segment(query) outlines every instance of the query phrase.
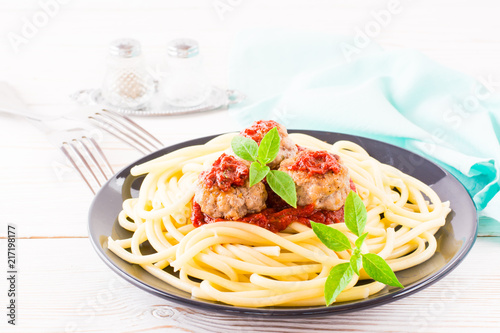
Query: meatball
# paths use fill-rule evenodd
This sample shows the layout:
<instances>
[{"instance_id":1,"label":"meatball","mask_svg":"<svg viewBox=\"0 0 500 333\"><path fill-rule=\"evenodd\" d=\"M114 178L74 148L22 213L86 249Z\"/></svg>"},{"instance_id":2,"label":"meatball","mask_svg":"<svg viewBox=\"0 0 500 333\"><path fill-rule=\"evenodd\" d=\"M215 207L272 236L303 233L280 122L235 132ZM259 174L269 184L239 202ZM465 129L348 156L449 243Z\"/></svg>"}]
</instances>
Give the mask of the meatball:
<instances>
[{"instance_id":1,"label":"meatball","mask_svg":"<svg viewBox=\"0 0 500 333\"><path fill-rule=\"evenodd\" d=\"M254 122L251 126L240 132L240 135L247 137L255 141L260 145L261 140L268 131L276 126L280 137L280 148L277 157L267 165L272 169L277 169L282 161L286 159L290 158L296 155L298 150L297 146L289 137L286 128L280 124L274 121L270 120L266 121L264 120L260 120Z\"/></svg>"},{"instance_id":2,"label":"meatball","mask_svg":"<svg viewBox=\"0 0 500 333\"><path fill-rule=\"evenodd\" d=\"M201 173L196 186L194 200L199 205L203 213L213 218L219 218L231 220L236 220L241 218L250 213L256 213L266 208L267 193L263 183L258 183L250 188L248 179L249 171L248 164L230 155L222 154L214 163L210 170Z\"/></svg>"},{"instance_id":3,"label":"meatball","mask_svg":"<svg viewBox=\"0 0 500 333\"><path fill-rule=\"evenodd\" d=\"M347 167L340 161L340 157L324 151L303 150L294 157L283 161L280 166L279 170L286 172L292 177L296 185L297 197L297 205L304 206L314 204L314 208L335 211L341 208L344 204L345 200L351 189L350 184L350 179Z\"/></svg>"},{"instance_id":4,"label":"meatball","mask_svg":"<svg viewBox=\"0 0 500 333\"><path fill-rule=\"evenodd\" d=\"M227 191L222 191L219 187L215 186L208 188L204 186L198 186L196 190L194 199L200 206L202 212L213 218L220 218L230 220L238 220L250 213L257 213L266 208L265 202L267 198L267 193L263 183L258 183L252 187L248 187L248 180L246 186L232 187Z\"/></svg>"}]
</instances>

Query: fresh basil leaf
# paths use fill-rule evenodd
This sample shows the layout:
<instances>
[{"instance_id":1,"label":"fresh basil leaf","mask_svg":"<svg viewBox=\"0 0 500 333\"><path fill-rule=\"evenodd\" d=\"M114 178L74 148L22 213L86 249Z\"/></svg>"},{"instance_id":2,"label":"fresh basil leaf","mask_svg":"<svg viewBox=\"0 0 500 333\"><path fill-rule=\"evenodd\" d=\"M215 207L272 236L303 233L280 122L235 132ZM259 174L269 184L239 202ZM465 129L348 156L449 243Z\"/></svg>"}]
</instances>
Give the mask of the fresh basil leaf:
<instances>
[{"instance_id":1,"label":"fresh basil leaf","mask_svg":"<svg viewBox=\"0 0 500 333\"><path fill-rule=\"evenodd\" d=\"M364 241L368 234L368 232L365 233L359 237L357 239L355 242L355 246L359 249L361 249L361 247Z\"/></svg>"},{"instance_id":2,"label":"fresh basil leaf","mask_svg":"<svg viewBox=\"0 0 500 333\"><path fill-rule=\"evenodd\" d=\"M245 160L253 162L257 159L258 151L259 148L256 142L252 139L237 135L232 139L231 143L231 147L235 154L239 157Z\"/></svg>"},{"instance_id":3,"label":"fresh basil leaf","mask_svg":"<svg viewBox=\"0 0 500 333\"><path fill-rule=\"evenodd\" d=\"M346 250L351 249L351 245L348 238L341 232L335 229L321 223L317 223L313 221L310 221L312 229L317 236L321 241L324 244L330 249L337 252Z\"/></svg>"},{"instance_id":4,"label":"fresh basil leaf","mask_svg":"<svg viewBox=\"0 0 500 333\"><path fill-rule=\"evenodd\" d=\"M354 273L349 263L343 263L335 266L331 269L326 281L324 291L326 304L329 305L334 302L339 294L344 290L351 280Z\"/></svg>"},{"instance_id":5,"label":"fresh basil leaf","mask_svg":"<svg viewBox=\"0 0 500 333\"><path fill-rule=\"evenodd\" d=\"M257 162L253 162L250 166L249 171L249 185L250 187L256 184L262 180L267 175L270 170L270 168Z\"/></svg>"},{"instance_id":6,"label":"fresh basil leaf","mask_svg":"<svg viewBox=\"0 0 500 333\"><path fill-rule=\"evenodd\" d=\"M290 175L285 172L277 170L272 170L267 174L266 179L271 189L290 205L295 208L297 207L297 201L295 184L293 180Z\"/></svg>"},{"instance_id":7,"label":"fresh basil leaf","mask_svg":"<svg viewBox=\"0 0 500 333\"><path fill-rule=\"evenodd\" d=\"M390 267L383 258L377 255L372 253L362 254L362 259L363 267L366 272L369 276L375 280L388 285L404 288L404 287L398 280L396 276Z\"/></svg>"},{"instance_id":8,"label":"fresh basil leaf","mask_svg":"<svg viewBox=\"0 0 500 333\"><path fill-rule=\"evenodd\" d=\"M361 255L358 251L358 253L354 252L350 259L350 263L351 267L356 274L359 275L359 270L361 269L362 259Z\"/></svg>"},{"instance_id":9,"label":"fresh basil leaf","mask_svg":"<svg viewBox=\"0 0 500 333\"><path fill-rule=\"evenodd\" d=\"M280 139L278 131L276 127L267 132L262 139L258 148L258 161L263 164L267 164L274 160L279 152L280 144Z\"/></svg>"},{"instance_id":10,"label":"fresh basil leaf","mask_svg":"<svg viewBox=\"0 0 500 333\"><path fill-rule=\"evenodd\" d=\"M346 225L349 229L352 232L359 237L363 232L366 225L367 217L366 207L359 196L352 190L347 197L345 202L344 209L344 216Z\"/></svg>"}]
</instances>

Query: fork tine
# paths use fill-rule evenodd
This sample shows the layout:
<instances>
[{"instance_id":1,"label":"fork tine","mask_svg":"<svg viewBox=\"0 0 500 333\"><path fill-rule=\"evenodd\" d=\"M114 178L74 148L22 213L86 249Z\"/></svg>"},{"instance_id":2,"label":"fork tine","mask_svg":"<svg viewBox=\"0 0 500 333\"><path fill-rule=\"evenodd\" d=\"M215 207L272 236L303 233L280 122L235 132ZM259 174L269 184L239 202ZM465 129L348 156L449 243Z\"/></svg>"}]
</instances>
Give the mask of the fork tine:
<instances>
[{"instance_id":1,"label":"fork tine","mask_svg":"<svg viewBox=\"0 0 500 333\"><path fill-rule=\"evenodd\" d=\"M83 148L84 148L86 152L88 157L90 157L94 164L98 168L105 180L109 179L110 175L108 176L105 172L101 166L103 161L106 166L109 173L110 171L112 176L113 172L109 163L105 157L102 151L94 141L93 143L93 139L85 136L84 135L80 141L78 141ZM101 160L98 162L94 154L88 146L88 145L97 152L97 156Z\"/></svg>"},{"instance_id":2,"label":"fork tine","mask_svg":"<svg viewBox=\"0 0 500 333\"><path fill-rule=\"evenodd\" d=\"M159 149L156 142L150 139L150 135L146 135L128 122L124 120L106 113L97 112L94 117L99 121L107 123L110 126L115 130L120 132L121 134L140 142L144 145L146 145L153 148L147 148L150 150L155 150Z\"/></svg>"},{"instance_id":3,"label":"fork tine","mask_svg":"<svg viewBox=\"0 0 500 333\"><path fill-rule=\"evenodd\" d=\"M75 154L76 154L85 167L88 172L92 175L94 179L101 188L102 184L102 183L98 176L95 173L93 169L89 164L89 161L83 155L80 150L76 145L81 144L80 140L74 139L71 142L70 146Z\"/></svg>"},{"instance_id":4,"label":"fork tine","mask_svg":"<svg viewBox=\"0 0 500 333\"><path fill-rule=\"evenodd\" d=\"M94 195L96 194L96 190L93 185L92 185L84 174L79 166L66 146L70 146L74 152L74 147L69 143L64 141L60 147L61 150L68 159L75 169L79 174L84 181L88 186Z\"/></svg>"},{"instance_id":5,"label":"fork tine","mask_svg":"<svg viewBox=\"0 0 500 333\"><path fill-rule=\"evenodd\" d=\"M163 144L149 132L129 118L109 110L103 109L102 111L96 112L93 116L89 116L89 119L95 122L99 126L116 137L130 144L135 148L144 153L143 149L147 150L148 153L162 148ZM136 146L140 145L143 150ZM131 143L132 140L134 144Z\"/></svg>"},{"instance_id":6,"label":"fork tine","mask_svg":"<svg viewBox=\"0 0 500 333\"><path fill-rule=\"evenodd\" d=\"M135 138L131 136L115 126L111 124L107 121L93 117L92 116L87 117L98 126L110 134L123 141L124 141L142 153L145 154L151 153L153 150L149 148Z\"/></svg>"},{"instance_id":7,"label":"fork tine","mask_svg":"<svg viewBox=\"0 0 500 333\"><path fill-rule=\"evenodd\" d=\"M102 150L93 138L84 135L79 139L73 139L70 141L64 141L60 147L62 151L94 194L96 194L97 190L103 185L102 179L107 180L114 174L111 166L104 154ZM100 177L93 171L98 168L102 177ZM103 164L105 168L101 167Z\"/></svg>"},{"instance_id":8,"label":"fork tine","mask_svg":"<svg viewBox=\"0 0 500 333\"><path fill-rule=\"evenodd\" d=\"M114 119L123 123L125 123L131 126L133 126L128 128L134 128L150 139L153 144L154 142L154 148L156 149L160 149L164 147L163 143L161 142L154 136L138 124L128 117L124 115L122 115L114 111L106 109L103 109L102 112L107 115L111 115Z\"/></svg>"},{"instance_id":9,"label":"fork tine","mask_svg":"<svg viewBox=\"0 0 500 333\"><path fill-rule=\"evenodd\" d=\"M85 137L90 143L94 149L98 152L100 159L105 162L103 163L105 164L108 171L110 174L105 178L108 179L115 174L111 166L104 153L100 147L97 143L94 138L90 137Z\"/></svg>"}]
</instances>

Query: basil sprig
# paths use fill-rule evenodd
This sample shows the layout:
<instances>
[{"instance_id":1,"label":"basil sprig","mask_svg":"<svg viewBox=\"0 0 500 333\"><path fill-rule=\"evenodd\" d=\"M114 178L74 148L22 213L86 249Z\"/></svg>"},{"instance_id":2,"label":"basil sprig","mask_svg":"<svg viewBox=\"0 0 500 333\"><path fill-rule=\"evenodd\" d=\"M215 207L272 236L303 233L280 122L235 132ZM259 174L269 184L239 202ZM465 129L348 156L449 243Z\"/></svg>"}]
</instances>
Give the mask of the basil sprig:
<instances>
[{"instance_id":1,"label":"basil sprig","mask_svg":"<svg viewBox=\"0 0 500 333\"><path fill-rule=\"evenodd\" d=\"M245 160L252 162L249 171L249 185L252 186L263 180L265 177L271 189L290 205L295 208L297 199L295 184L290 175L285 172L276 170L270 170L267 164L274 160L278 154L280 146L280 138L276 126L263 136L260 146L252 139L241 136L235 136L231 142L231 148L237 156Z\"/></svg>"},{"instance_id":2,"label":"basil sprig","mask_svg":"<svg viewBox=\"0 0 500 333\"><path fill-rule=\"evenodd\" d=\"M368 233L363 233L367 219L367 214L366 209L360 197L352 190L347 197L344 207L344 215L345 223L349 230L358 237L355 242L355 247L353 248L350 243L348 238L341 232L335 229L320 223L311 222L312 229L319 239L329 248L337 252L347 250L352 250L351 258L349 262L336 265L331 270L325 284L324 291L326 304L329 305L335 301L337 297L346 287L352 279L355 274L359 276L359 272L361 268L373 279L382 283L393 286L404 288L386 261L376 254L370 253L361 253L361 247Z\"/></svg>"}]
</instances>

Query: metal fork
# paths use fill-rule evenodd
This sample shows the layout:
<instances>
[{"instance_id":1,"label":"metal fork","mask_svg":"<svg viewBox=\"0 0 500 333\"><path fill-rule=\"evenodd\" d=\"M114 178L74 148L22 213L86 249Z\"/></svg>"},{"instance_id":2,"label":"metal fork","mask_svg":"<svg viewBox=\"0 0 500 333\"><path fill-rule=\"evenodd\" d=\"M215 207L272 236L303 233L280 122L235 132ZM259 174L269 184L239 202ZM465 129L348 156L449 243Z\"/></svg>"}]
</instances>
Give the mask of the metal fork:
<instances>
[{"instance_id":1,"label":"metal fork","mask_svg":"<svg viewBox=\"0 0 500 333\"><path fill-rule=\"evenodd\" d=\"M29 112L26 104L18 95L16 90L6 82L0 82L0 113L6 113L21 116L32 123L36 127L46 134L49 140L61 150L94 194L114 173L102 150L91 135L92 131L84 125L90 122L145 154L161 148L163 144L151 134L129 118L112 111L93 108L79 108L77 112L69 113L55 117L50 117L35 115Z\"/></svg>"},{"instance_id":2,"label":"metal fork","mask_svg":"<svg viewBox=\"0 0 500 333\"><path fill-rule=\"evenodd\" d=\"M105 182L112 177L114 173L110 164L96 140L92 137L96 130L91 128L89 124L86 126L79 121L74 120L62 119L48 122L31 118L25 118L31 123L45 134L50 142L55 146L59 148L93 193L96 194Z\"/></svg>"},{"instance_id":3,"label":"metal fork","mask_svg":"<svg viewBox=\"0 0 500 333\"><path fill-rule=\"evenodd\" d=\"M78 114L72 113L52 118L33 115L27 112L1 108L0 112L22 116L47 135L49 141L60 149L93 193L96 194L98 190L114 173L110 164L95 139L91 136L92 130L88 127L90 122L140 151L141 153L146 154L158 149L163 146L159 140L129 118L108 110L88 111L81 110Z\"/></svg>"},{"instance_id":4,"label":"metal fork","mask_svg":"<svg viewBox=\"0 0 500 333\"><path fill-rule=\"evenodd\" d=\"M7 113L17 115L35 121L47 123L52 122L56 122L62 120L73 120L83 122L89 121L100 128L144 154L148 154L160 149L165 146L159 140L127 116L122 115L110 110L102 109L96 111L95 107L90 109L82 108L77 112L68 113L60 116L52 117L46 117L32 114L15 109L0 108L0 113Z\"/></svg>"},{"instance_id":5,"label":"metal fork","mask_svg":"<svg viewBox=\"0 0 500 333\"><path fill-rule=\"evenodd\" d=\"M156 138L142 127L128 117L107 109L103 109L92 114L88 115L88 119L93 123L110 134L127 143L142 153L145 154L151 153L162 148L163 144Z\"/></svg>"},{"instance_id":6,"label":"metal fork","mask_svg":"<svg viewBox=\"0 0 500 333\"><path fill-rule=\"evenodd\" d=\"M27 114L22 116L34 126L46 135L48 140L55 146L59 148L94 194L98 191L107 180L112 177L114 173L110 164L99 145L92 136L95 129L90 128L90 124L86 126L79 121L67 119L60 119L49 121L43 120L38 117L33 117Z\"/></svg>"},{"instance_id":7,"label":"metal fork","mask_svg":"<svg viewBox=\"0 0 500 333\"><path fill-rule=\"evenodd\" d=\"M114 173L110 164L102 150L94 139L94 138L84 135L79 138L68 140L62 142L60 148L63 153L67 158L93 193L95 195L98 190L108 179L112 177Z\"/></svg>"}]
</instances>

